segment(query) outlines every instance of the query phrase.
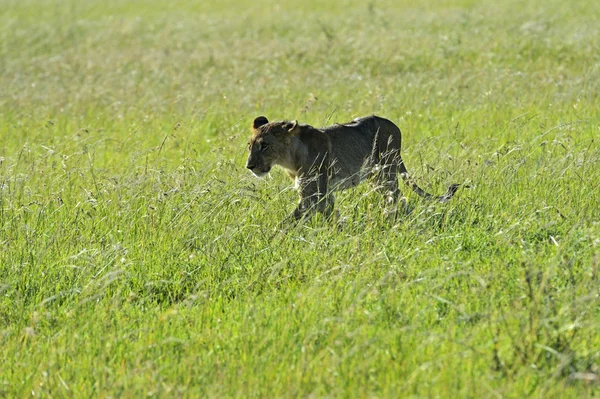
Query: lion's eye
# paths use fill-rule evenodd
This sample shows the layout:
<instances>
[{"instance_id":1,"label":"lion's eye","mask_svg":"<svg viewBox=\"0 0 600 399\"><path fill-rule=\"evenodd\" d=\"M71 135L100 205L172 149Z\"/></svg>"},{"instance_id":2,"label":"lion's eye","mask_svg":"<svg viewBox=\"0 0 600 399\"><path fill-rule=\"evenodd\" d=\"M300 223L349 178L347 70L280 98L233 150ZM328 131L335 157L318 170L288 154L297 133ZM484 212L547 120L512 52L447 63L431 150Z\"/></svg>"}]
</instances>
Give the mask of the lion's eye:
<instances>
[{"instance_id":1,"label":"lion's eye","mask_svg":"<svg viewBox=\"0 0 600 399\"><path fill-rule=\"evenodd\" d=\"M267 143L262 143L262 145L260 149L262 151L266 150L269 146Z\"/></svg>"}]
</instances>

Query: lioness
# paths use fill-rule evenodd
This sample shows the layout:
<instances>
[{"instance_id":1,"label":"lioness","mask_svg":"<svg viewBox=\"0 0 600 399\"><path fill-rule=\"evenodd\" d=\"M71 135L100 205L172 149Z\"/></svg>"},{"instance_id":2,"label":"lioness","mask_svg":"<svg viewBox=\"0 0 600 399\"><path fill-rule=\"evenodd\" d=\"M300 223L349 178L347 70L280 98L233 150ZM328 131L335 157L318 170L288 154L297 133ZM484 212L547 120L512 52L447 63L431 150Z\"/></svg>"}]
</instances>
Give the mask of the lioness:
<instances>
[{"instance_id":1,"label":"lioness","mask_svg":"<svg viewBox=\"0 0 600 399\"><path fill-rule=\"evenodd\" d=\"M248 146L249 151L246 166L255 175L259 177L265 176L275 164L281 166L296 183L300 198L299 204L292 215L295 220L312 215L313 211L321 212L327 217L332 214L334 202L333 191L356 186L367 177L374 176L379 183L379 188L387 194L388 203L395 208L401 193L398 187L397 174L401 175L405 181L419 196L444 202L452 198L458 188L458 184L452 184L445 195L436 197L423 191L410 178L400 155L401 145L401 131L392 121L376 116L369 116L355 119L351 122L318 129L308 125L300 125L296 120L290 121L269 122L265 116L259 116L252 123L253 134ZM404 196L401 203L406 206Z\"/></svg>"}]
</instances>

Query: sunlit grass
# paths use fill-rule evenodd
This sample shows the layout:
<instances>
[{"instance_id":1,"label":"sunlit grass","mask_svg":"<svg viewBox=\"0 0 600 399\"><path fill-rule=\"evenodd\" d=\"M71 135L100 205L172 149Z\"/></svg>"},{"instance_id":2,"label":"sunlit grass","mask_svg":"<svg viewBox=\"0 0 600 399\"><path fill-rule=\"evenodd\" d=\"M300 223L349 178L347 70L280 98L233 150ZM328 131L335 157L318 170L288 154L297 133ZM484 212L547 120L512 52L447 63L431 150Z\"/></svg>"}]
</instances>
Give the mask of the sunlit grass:
<instances>
[{"instance_id":1,"label":"sunlit grass","mask_svg":"<svg viewBox=\"0 0 600 399\"><path fill-rule=\"evenodd\" d=\"M428 1L246 2L89 1L5 1L0 14L0 353L0 396L84 397L197 396L540 397L586 397L598 394L600 343L598 301L600 246L600 98L599 5L588 2L514 2ZM335 196L343 223L338 226L319 220L283 230L277 227L298 201L289 179L277 169L265 181L251 177L244 167L250 122L259 115L320 126L374 113L392 119L403 130L403 159L422 187L439 194L451 183L464 184L454 200L444 205L423 202L402 186L413 211L392 224L383 217L383 199L367 184Z\"/></svg>"}]
</instances>

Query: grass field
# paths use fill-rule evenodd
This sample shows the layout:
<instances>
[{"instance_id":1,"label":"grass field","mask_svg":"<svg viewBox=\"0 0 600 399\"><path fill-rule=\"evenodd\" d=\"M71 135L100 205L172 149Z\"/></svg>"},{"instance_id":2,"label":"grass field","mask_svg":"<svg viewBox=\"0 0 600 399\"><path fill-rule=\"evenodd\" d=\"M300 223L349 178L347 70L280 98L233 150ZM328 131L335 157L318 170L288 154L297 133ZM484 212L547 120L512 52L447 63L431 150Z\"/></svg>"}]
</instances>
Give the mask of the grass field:
<instances>
[{"instance_id":1,"label":"grass field","mask_svg":"<svg viewBox=\"0 0 600 399\"><path fill-rule=\"evenodd\" d=\"M145 1L0 0L0 397L472 397L592 397L600 394L600 1L351 0L233 1L208 2L153 0ZM403 131L404 160L422 188L441 194L450 183L467 184L449 204L431 204L404 190L413 211L391 224L382 216L383 200L368 184L337 195L336 206L345 222L339 227L318 219L283 230L276 229L298 199L286 174L275 169L268 180L254 179L244 167L250 122L258 115L321 126L374 113L393 120Z\"/></svg>"}]
</instances>

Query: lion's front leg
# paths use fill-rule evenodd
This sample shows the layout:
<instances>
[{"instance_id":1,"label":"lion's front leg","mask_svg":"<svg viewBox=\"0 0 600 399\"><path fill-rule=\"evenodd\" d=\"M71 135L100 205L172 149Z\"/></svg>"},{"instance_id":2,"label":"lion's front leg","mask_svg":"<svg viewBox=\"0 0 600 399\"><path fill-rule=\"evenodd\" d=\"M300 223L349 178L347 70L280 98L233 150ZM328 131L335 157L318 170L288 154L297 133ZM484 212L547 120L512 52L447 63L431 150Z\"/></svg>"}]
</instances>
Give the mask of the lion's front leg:
<instances>
[{"instance_id":1,"label":"lion's front leg","mask_svg":"<svg viewBox=\"0 0 600 399\"><path fill-rule=\"evenodd\" d=\"M297 207L294 211L292 216L297 220L310 218L316 212L322 213L327 219L333 214L334 202L334 196L327 192L327 175L324 173L318 173L317 175L307 176L301 176L297 177L297 186L300 199Z\"/></svg>"}]
</instances>

